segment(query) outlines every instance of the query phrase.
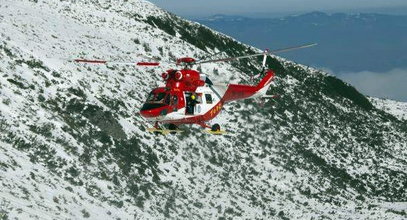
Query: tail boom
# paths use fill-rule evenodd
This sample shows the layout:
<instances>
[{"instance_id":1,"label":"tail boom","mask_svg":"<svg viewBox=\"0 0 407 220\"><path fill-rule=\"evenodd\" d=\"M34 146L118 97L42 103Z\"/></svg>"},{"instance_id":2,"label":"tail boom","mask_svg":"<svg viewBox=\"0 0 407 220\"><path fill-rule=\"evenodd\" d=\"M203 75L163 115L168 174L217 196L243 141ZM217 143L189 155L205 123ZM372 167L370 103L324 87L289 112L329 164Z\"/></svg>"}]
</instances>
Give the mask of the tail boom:
<instances>
[{"instance_id":1,"label":"tail boom","mask_svg":"<svg viewBox=\"0 0 407 220\"><path fill-rule=\"evenodd\" d=\"M223 97L223 102L229 102L242 99L253 98L259 97L265 95L267 91L270 86L275 74L274 73L273 71L269 70L264 77L259 83L258 85L254 86L247 85L231 84L228 87Z\"/></svg>"}]
</instances>

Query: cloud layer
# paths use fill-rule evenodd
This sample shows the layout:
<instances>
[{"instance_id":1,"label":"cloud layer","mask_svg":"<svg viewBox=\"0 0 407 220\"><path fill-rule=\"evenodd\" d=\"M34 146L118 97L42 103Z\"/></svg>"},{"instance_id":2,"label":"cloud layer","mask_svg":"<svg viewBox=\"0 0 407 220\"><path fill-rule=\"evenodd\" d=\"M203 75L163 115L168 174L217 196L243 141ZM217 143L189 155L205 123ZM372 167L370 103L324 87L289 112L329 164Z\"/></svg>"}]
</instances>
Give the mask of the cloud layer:
<instances>
[{"instance_id":1,"label":"cloud layer","mask_svg":"<svg viewBox=\"0 0 407 220\"><path fill-rule=\"evenodd\" d=\"M382 72L382 73L366 71L351 73L343 73L335 74L341 79L351 84L362 93L370 96L384 98L388 98L400 101L407 102L407 69L394 69L387 72Z\"/></svg>"}]
</instances>

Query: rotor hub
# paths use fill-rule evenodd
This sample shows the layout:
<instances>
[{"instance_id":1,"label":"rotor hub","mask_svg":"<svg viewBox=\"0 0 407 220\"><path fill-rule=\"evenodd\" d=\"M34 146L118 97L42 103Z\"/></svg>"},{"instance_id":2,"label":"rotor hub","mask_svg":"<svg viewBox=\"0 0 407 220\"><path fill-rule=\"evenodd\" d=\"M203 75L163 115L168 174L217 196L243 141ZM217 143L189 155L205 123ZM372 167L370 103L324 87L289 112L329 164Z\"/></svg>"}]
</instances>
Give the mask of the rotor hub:
<instances>
[{"instance_id":1,"label":"rotor hub","mask_svg":"<svg viewBox=\"0 0 407 220\"><path fill-rule=\"evenodd\" d=\"M193 58L189 57L183 57L185 58L181 58L177 59L176 64L179 65L185 64L190 65L194 64L197 61Z\"/></svg>"}]
</instances>

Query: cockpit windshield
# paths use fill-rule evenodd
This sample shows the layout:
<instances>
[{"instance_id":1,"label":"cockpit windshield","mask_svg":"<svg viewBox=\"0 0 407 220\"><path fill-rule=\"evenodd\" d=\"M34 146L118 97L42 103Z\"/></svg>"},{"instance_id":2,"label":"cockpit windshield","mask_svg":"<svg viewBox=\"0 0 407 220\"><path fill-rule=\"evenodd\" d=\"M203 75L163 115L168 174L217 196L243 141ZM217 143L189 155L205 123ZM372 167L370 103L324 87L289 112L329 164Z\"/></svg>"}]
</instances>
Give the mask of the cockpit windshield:
<instances>
[{"instance_id":1,"label":"cockpit windshield","mask_svg":"<svg viewBox=\"0 0 407 220\"><path fill-rule=\"evenodd\" d=\"M169 93L161 92L156 93L152 92L151 92L148 97L146 103L143 105L142 110L149 110L151 109L163 107L167 105L170 105L171 96Z\"/></svg>"}]
</instances>

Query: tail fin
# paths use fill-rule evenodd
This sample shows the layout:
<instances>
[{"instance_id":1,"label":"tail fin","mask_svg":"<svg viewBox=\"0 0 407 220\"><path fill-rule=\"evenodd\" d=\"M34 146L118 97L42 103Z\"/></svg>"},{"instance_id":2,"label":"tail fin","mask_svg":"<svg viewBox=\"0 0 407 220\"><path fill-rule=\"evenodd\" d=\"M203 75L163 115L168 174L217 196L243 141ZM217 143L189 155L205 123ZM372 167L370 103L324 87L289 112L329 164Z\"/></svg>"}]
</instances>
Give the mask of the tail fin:
<instances>
[{"instance_id":1,"label":"tail fin","mask_svg":"<svg viewBox=\"0 0 407 220\"><path fill-rule=\"evenodd\" d=\"M257 86L257 87L259 90L263 88L264 87L269 86L272 81L272 79L273 79L275 75L273 71L272 70L268 70L263 78L259 83Z\"/></svg>"}]
</instances>

